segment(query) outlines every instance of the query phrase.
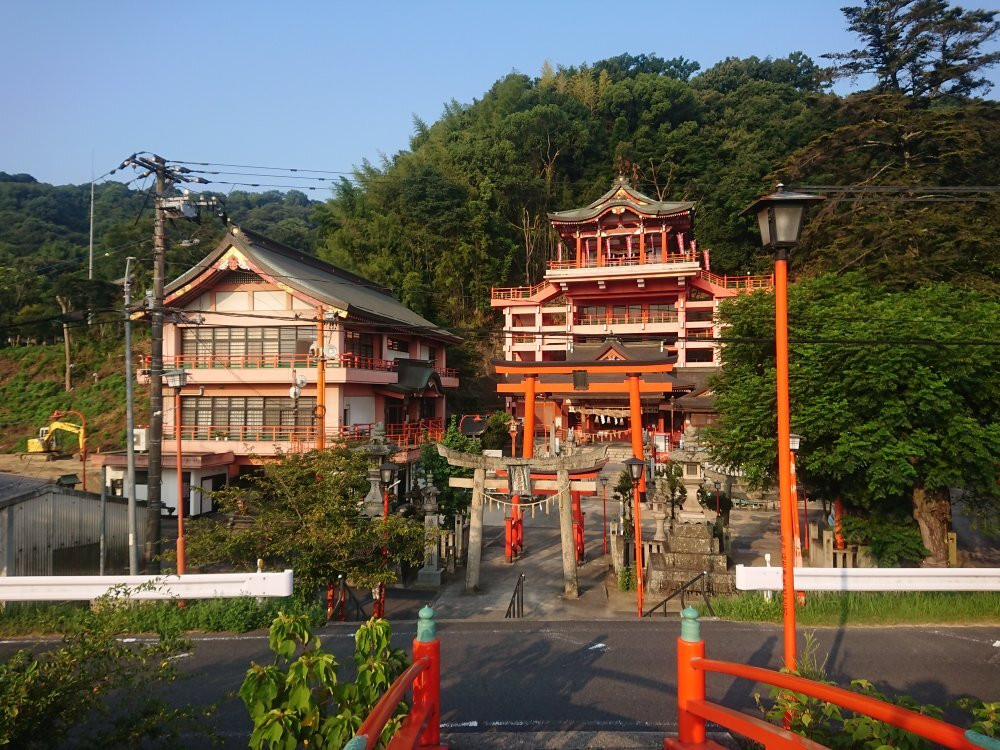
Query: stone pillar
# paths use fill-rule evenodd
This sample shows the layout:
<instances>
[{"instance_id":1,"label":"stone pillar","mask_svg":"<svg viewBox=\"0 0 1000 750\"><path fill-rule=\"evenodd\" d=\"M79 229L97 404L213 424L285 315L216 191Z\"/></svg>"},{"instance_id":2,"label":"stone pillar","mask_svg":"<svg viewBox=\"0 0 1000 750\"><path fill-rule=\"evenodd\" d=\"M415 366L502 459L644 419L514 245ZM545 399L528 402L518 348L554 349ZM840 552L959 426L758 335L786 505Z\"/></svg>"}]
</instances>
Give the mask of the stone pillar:
<instances>
[{"instance_id":1,"label":"stone pillar","mask_svg":"<svg viewBox=\"0 0 1000 750\"><path fill-rule=\"evenodd\" d=\"M476 468L474 471L472 497L470 509L470 523L469 544L465 592L471 593L478 591L482 550L483 514L486 472L485 468Z\"/></svg>"},{"instance_id":2,"label":"stone pillar","mask_svg":"<svg viewBox=\"0 0 1000 750\"><path fill-rule=\"evenodd\" d=\"M568 470L560 469L557 473L557 491L559 515L564 584L564 597L574 599L579 597L579 591L573 532L573 523L572 504L569 474Z\"/></svg>"},{"instance_id":3,"label":"stone pillar","mask_svg":"<svg viewBox=\"0 0 1000 750\"><path fill-rule=\"evenodd\" d=\"M438 532L439 528L436 497L438 493L437 488L432 484L421 489L424 495L425 523L425 552L424 565L418 572L417 581L418 585L438 587L441 585L441 571L439 566L438 547Z\"/></svg>"}]
</instances>

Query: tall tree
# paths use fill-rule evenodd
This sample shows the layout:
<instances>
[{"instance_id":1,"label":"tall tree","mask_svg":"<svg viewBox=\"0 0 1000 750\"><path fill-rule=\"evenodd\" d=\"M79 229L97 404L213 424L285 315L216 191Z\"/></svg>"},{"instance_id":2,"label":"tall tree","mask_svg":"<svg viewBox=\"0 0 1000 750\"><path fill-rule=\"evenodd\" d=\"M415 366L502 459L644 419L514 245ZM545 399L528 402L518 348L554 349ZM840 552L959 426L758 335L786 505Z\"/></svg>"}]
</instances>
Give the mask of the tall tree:
<instances>
[{"instance_id":1,"label":"tall tree","mask_svg":"<svg viewBox=\"0 0 1000 750\"><path fill-rule=\"evenodd\" d=\"M851 29L862 38L863 46L846 53L831 53L823 56L837 63L829 72L836 78L875 75L877 91L934 99L942 97L968 97L979 91L988 91L992 85L981 73L1000 61L1000 52L984 52L983 47L1000 31L1000 22L995 21L998 11L968 10L952 6L945 0L866 0L863 6L847 6L842 9Z\"/></svg>"},{"instance_id":2,"label":"tall tree","mask_svg":"<svg viewBox=\"0 0 1000 750\"><path fill-rule=\"evenodd\" d=\"M842 497L849 505L867 512L905 509L914 517L933 564L946 561L946 538L953 490L986 522L996 522L1000 509L1000 402L1000 350L994 336L1000 328L1000 304L996 299L959 291L942 283L907 292L888 292L855 275L830 275L795 285L790 291L791 338L790 381L792 430L804 436L798 459L802 474L817 493L828 499ZM724 304L721 317L728 326L721 373L713 387L721 420L706 433L716 461L743 470L751 483L758 487L773 485L776 475L774 337L774 312L772 295L756 294Z\"/></svg>"}]
</instances>

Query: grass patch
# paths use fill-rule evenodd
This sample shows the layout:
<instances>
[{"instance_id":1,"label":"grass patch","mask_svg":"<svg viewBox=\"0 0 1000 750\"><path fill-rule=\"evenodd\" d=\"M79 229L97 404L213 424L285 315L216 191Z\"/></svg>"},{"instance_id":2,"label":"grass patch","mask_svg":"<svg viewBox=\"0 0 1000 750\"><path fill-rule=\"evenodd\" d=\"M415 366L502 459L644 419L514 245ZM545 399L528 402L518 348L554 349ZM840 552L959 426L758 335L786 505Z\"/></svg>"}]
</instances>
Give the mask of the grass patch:
<instances>
[{"instance_id":1,"label":"grass patch","mask_svg":"<svg viewBox=\"0 0 1000 750\"><path fill-rule=\"evenodd\" d=\"M116 614L115 625L119 633L159 633L185 631L242 632L269 627L279 611L292 615L305 615L314 627L325 623L325 611L320 604L304 605L292 598L266 599L259 603L252 596L227 599L189 600L185 607L178 607L175 601L135 601L119 608ZM89 621L90 605L86 602L66 603L9 603L0 613L0 637L48 634L65 634L77 632Z\"/></svg>"},{"instance_id":2,"label":"grass patch","mask_svg":"<svg viewBox=\"0 0 1000 750\"><path fill-rule=\"evenodd\" d=\"M1000 624L1000 592L872 592L856 593L818 592L806 594L806 604L796 607L797 625L806 626L925 624ZM769 602L760 592L754 592L735 596L712 599L712 605L718 618L737 621L781 623L782 619L782 596L777 591ZM704 605L694 604L705 614Z\"/></svg>"}]
</instances>

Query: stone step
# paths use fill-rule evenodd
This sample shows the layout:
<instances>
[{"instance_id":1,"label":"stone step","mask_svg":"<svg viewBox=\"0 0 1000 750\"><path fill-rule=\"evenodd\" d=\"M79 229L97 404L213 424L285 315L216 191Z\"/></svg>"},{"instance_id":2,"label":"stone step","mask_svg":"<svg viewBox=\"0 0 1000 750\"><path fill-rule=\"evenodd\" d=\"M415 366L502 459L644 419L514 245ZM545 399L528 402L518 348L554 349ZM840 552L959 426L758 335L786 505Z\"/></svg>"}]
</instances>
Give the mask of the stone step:
<instances>
[{"instance_id":1,"label":"stone step","mask_svg":"<svg viewBox=\"0 0 1000 750\"><path fill-rule=\"evenodd\" d=\"M718 540L710 537L706 538L684 537L672 536L667 539L667 551L677 553L712 554L719 554L719 549Z\"/></svg>"},{"instance_id":2,"label":"stone step","mask_svg":"<svg viewBox=\"0 0 1000 750\"><path fill-rule=\"evenodd\" d=\"M647 586L650 592L669 594L696 576L701 571L695 571L679 569L671 569L655 570L651 568L647 577ZM728 573L708 573L708 589L711 594L726 594L731 593L735 590L734 577ZM690 593L695 594L701 590L701 581L698 581L689 588Z\"/></svg>"},{"instance_id":3,"label":"stone step","mask_svg":"<svg viewBox=\"0 0 1000 750\"><path fill-rule=\"evenodd\" d=\"M729 572L726 555L716 554L686 553L664 552L662 556L665 565L670 568L677 568L685 570L701 571L703 570L718 573L724 573Z\"/></svg>"},{"instance_id":4,"label":"stone step","mask_svg":"<svg viewBox=\"0 0 1000 750\"><path fill-rule=\"evenodd\" d=\"M673 537L693 537L697 538L704 537L711 537L713 532L713 524L707 520L703 523L674 523L670 524L669 534Z\"/></svg>"}]
</instances>

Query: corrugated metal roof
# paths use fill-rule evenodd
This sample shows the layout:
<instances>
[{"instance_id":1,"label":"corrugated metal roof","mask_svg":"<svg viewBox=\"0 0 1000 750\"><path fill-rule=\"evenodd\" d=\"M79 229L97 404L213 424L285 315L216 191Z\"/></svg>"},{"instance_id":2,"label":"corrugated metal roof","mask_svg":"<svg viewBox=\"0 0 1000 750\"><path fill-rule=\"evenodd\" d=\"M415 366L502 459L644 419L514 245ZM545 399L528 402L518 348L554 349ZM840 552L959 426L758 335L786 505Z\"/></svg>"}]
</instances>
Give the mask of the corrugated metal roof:
<instances>
[{"instance_id":1,"label":"corrugated metal roof","mask_svg":"<svg viewBox=\"0 0 1000 750\"><path fill-rule=\"evenodd\" d=\"M51 483L50 481L27 476L13 474L0 472L0 501L2 501L21 496L46 485Z\"/></svg>"}]
</instances>

